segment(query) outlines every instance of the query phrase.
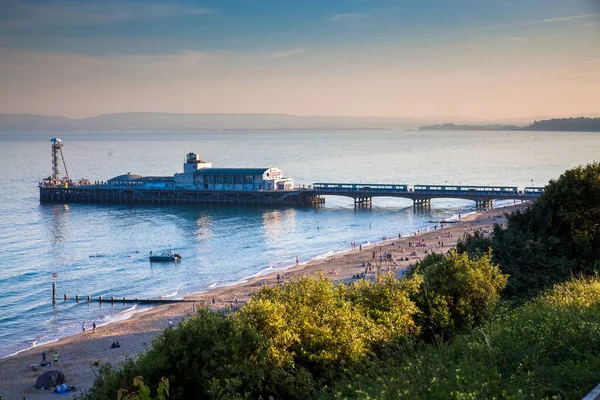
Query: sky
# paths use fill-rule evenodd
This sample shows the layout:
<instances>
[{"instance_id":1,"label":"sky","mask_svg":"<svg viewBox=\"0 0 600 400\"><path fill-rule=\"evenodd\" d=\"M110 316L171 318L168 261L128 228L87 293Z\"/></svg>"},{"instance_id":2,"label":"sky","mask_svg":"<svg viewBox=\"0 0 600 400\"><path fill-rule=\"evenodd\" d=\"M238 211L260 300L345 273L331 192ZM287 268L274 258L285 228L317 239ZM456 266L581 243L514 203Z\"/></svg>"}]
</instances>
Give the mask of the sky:
<instances>
[{"instance_id":1,"label":"sky","mask_svg":"<svg viewBox=\"0 0 600 400\"><path fill-rule=\"evenodd\" d=\"M281 113L301 115L428 117L468 117L478 119L495 119L542 116L566 116L600 113L600 0L208 0L204 1L110 0L0 0L0 113L42 114L78 118L117 112L240 113Z\"/></svg>"}]
</instances>

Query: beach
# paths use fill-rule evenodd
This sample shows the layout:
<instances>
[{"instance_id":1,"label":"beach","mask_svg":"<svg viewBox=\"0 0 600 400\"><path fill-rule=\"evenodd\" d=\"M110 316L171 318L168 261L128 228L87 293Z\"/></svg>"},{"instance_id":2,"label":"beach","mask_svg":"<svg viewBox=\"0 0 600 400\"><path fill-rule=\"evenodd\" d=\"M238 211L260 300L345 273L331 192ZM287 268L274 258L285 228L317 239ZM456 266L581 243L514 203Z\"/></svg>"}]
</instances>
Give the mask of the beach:
<instances>
[{"instance_id":1,"label":"beach","mask_svg":"<svg viewBox=\"0 0 600 400\"><path fill-rule=\"evenodd\" d=\"M444 253L455 246L457 241L466 233L479 230L486 236L493 228L494 224L504 224L504 214L528 205L524 203L465 215L452 223L431 223L429 229L401 237L385 238L379 243L353 248L343 253L305 263L302 259L295 265L285 270L258 277L236 285L215 288L210 291L186 297L190 302L156 306L149 310L136 314L129 319L98 327L93 331L89 327L85 332L23 351L0 360L0 395L2 400L19 399L40 399L50 397L50 392L36 389L34 385L37 377L46 371L46 367L33 371L25 366L41 363L41 353L45 351L50 362L55 351L60 355L59 362L50 368L62 370L65 375L67 384L75 386L78 390L63 397L69 399L89 388L98 374L95 364L116 364L145 350L144 344L150 345L152 339L167 328L169 319L176 325L193 314L195 308L203 305L215 309L241 306L264 285L273 285L293 281L302 276L315 276L321 274L337 282L351 282L355 275L365 273L367 278L373 279L377 269L381 271L394 271L399 278L408 267L432 252ZM379 261L384 252L390 254L391 261ZM111 344L118 341L120 348L111 348ZM362 264L373 263L371 271ZM409 243L422 243L416 247L410 247Z\"/></svg>"}]
</instances>

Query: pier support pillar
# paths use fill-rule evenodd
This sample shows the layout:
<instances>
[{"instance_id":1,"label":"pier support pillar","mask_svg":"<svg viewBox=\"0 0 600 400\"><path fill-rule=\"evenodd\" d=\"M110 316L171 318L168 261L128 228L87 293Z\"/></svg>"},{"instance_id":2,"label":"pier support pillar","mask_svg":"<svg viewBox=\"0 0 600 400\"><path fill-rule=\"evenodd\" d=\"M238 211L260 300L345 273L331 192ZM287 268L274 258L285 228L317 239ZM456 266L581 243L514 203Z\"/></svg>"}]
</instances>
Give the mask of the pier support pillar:
<instances>
[{"instance_id":1,"label":"pier support pillar","mask_svg":"<svg viewBox=\"0 0 600 400\"><path fill-rule=\"evenodd\" d=\"M476 203L476 208L479 209L487 209L492 208L493 204L493 201L491 200L477 200Z\"/></svg>"},{"instance_id":2,"label":"pier support pillar","mask_svg":"<svg viewBox=\"0 0 600 400\"><path fill-rule=\"evenodd\" d=\"M53 282L52 287L52 302L54 306L56 303L56 282Z\"/></svg>"},{"instance_id":3,"label":"pier support pillar","mask_svg":"<svg viewBox=\"0 0 600 400\"><path fill-rule=\"evenodd\" d=\"M358 198L354 198L354 204L355 208L371 208L372 206L372 197L356 197Z\"/></svg>"},{"instance_id":4,"label":"pier support pillar","mask_svg":"<svg viewBox=\"0 0 600 400\"><path fill-rule=\"evenodd\" d=\"M423 199L414 199L413 202L413 208L418 209L426 209L430 208L431 199L425 198L421 198Z\"/></svg>"}]
</instances>

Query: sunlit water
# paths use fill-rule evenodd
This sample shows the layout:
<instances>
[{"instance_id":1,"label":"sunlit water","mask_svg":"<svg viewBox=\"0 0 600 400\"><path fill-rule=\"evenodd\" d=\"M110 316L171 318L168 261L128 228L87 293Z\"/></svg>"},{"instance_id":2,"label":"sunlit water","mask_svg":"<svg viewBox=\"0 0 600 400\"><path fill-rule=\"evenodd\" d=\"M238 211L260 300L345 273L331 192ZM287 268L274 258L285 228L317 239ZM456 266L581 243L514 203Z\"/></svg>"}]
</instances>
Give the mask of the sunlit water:
<instances>
[{"instance_id":1,"label":"sunlit water","mask_svg":"<svg viewBox=\"0 0 600 400\"><path fill-rule=\"evenodd\" d=\"M346 182L414 184L543 185L571 167L593 161L600 152L600 134L534 132L299 131L289 132L244 132L105 134L2 134L0 142L0 357L35 344L78 332L81 320L105 323L131 315L133 306L61 302L62 294L143 298L161 296L179 297L215 286L235 283L255 275L290 266L298 256L302 262L325 255L348 250L351 242L366 243L428 227L432 221L473 210L474 202L456 200L434 200L429 212L415 212L409 199L375 198L372 210L355 210L351 198L327 197L325 205L317 209L303 208L218 207L214 206L170 207L83 205L39 205L37 182L51 171L49 138L59 135L64 141L64 153L72 179L105 180L128 171L145 175L166 175L181 171L184 155L192 150L218 167L280 167L299 184L317 182ZM179 264L149 264L148 252L170 250L182 253L183 259ZM58 305L51 307L51 273L58 273Z\"/></svg>"}]
</instances>

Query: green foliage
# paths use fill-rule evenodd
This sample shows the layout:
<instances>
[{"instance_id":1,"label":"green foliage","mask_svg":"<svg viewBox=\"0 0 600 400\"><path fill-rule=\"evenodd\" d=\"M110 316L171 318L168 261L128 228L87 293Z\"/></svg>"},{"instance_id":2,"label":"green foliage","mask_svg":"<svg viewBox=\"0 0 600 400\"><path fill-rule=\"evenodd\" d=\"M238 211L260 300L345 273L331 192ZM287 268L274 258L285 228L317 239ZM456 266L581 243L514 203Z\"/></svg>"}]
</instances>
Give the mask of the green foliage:
<instances>
[{"instance_id":1,"label":"green foliage","mask_svg":"<svg viewBox=\"0 0 600 400\"><path fill-rule=\"evenodd\" d=\"M410 298L418 289L419 279L399 281L389 275L381 277L377 283L362 281L350 286L338 285L325 278L302 278L285 286L264 287L236 314L226 316L203 309L195 316L174 329L167 330L153 341L152 348L135 362L129 360L116 370L102 366L100 376L85 398L89 400L112 398L136 376L144 376L150 382L157 382L165 375L171 384L171 398L177 399L210 398L214 399L279 398L315 398L344 373L344 369L360 366L380 356L391 356L406 349L418 329L412 317L418 310Z\"/></svg>"},{"instance_id":2,"label":"green foliage","mask_svg":"<svg viewBox=\"0 0 600 400\"><path fill-rule=\"evenodd\" d=\"M470 259L466 253L460 254L453 251L448 255L431 254L411 270L410 279L421 278L420 289L413 296L419 309L417 320L422 330L422 337L428 342L448 339L457 332L481 323L493 313L500 297L500 293L506 285L507 276L502 274L498 266L492 264L490 253L476 259Z\"/></svg>"},{"instance_id":3,"label":"green foliage","mask_svg":"<svg viewBox=\"0 0 600 400\"><path fill-rule=\"evenodd\" d=\"M490 238L484 237L480 231L475 231L471 234L470 234L465 238L461 238L457 241L456 250L459 253L467 253L470 258L477 258L487 254L492 247L492 242Z\"/></svg>"},{"instance_id":4,"label":"green foliage","mask_svg":"<svg viewBox=\"0 0 600 400\"><path fill-rule=\"evenodd\" d=\"M133 378L134 391L130 394L128 389L120 389L117 393L117 400L152 400L150 388L144 384L143 378L140 376ZM164 400L168 399L169 395L169 382L167 378L163 377L161 381L158 385L156 400Z\"/></svg>"},{"instance_id":5,"label":"green foliage","mask_svg":"<svg viewBox=\"0 0 600 400\"><path fill-rule=\"evenodd\" d=\"M579 399L597 385L600 364L600 280L596 277L588 281L580 279L558 286L548 294L490 321L468 334L458 336L451 343L438 346L426 346L414 356L397 365L383 364L367 373L359 374L338 383L328 398L385 399L435 399L540 398Z\"/></svg>"},{"instance_id":6,"label":"green foliage","mask_svg":"<svg viewBox=\"0 0 600 400\"><path fill-rule=\"evenodd\" d=\"M346 367L358 364L373 355L374 351L394 347L416 329L412 316L417 310L409 296L411 289L407 284L388 276L377 284L369 282L358 282L351 286L336 285L329 279L303 277L296 283L261 290L239 313L237 318L258 330L269 341L268 354L272 362L287 369L304 369L317 378L327 377Z\"/></svg>"},{"instance_id":7,"label":"green foliage","mask_svg":"<svg viewBox=\"0 0 600 400\"><path fill-rule=\"evenodd\" d=\"M552 181L546 186L545 191L531 207L521 212L516 212L507 217L507 230L496 226L490 242L474 236L461 243L458 250L467 252L471 255L487 251L490 246L493 250L493 260L500 265L502 271L510 276L505 296L511 298L515 296L528 299L557 283L566 281L572 276L589 275L599 270L600 248L600 164L595 163L589 165L568 170L557 179Z\"/></svg>"},{"instance_id":8,"label":"green foliage","mask_svg":"<svg viewBox=\"0 0 600 400\"><path fill-rule=\"evenodd\" d=\"M120 388L128 387L128 383L136 376L144 376L150 382L158 382L164 375L169 379L172 399L210 398L223 399L250 398L267 391L266 383L270 369L266 362L266 342L253 328L238 323L234 318L200 309L196 317L190 319L175 329L168 329L154 340L151 348L147 353L140 355L136 362L129 360L117 370L113 370L109 367L102 367L100 377L89 392L87 399L112 399Z\"/></svg>"}]
</instances>

